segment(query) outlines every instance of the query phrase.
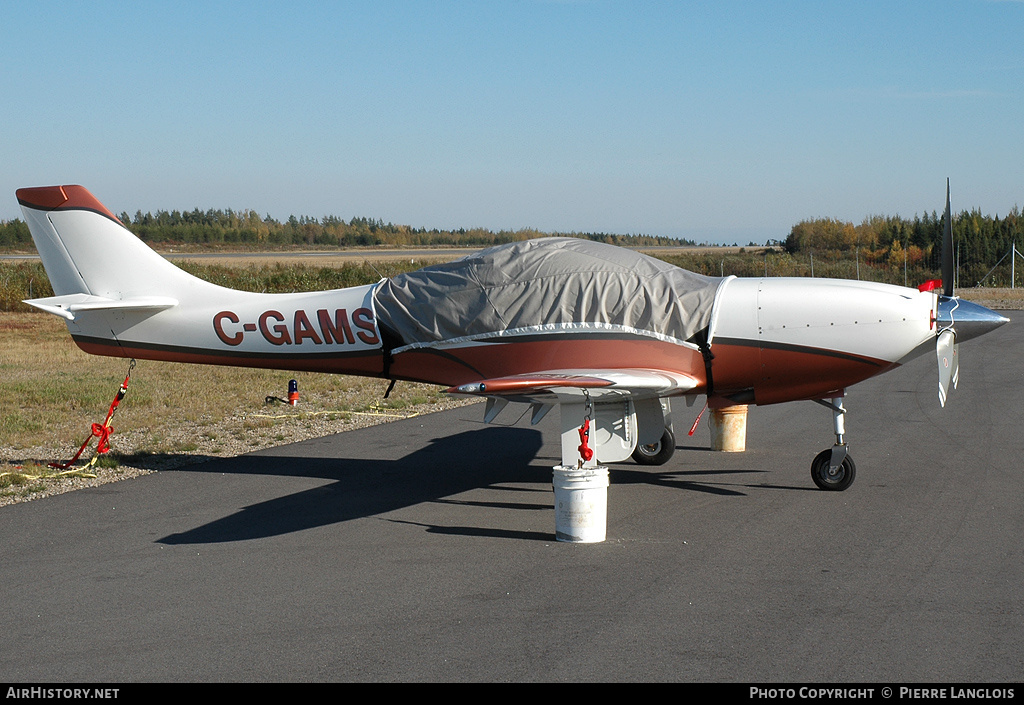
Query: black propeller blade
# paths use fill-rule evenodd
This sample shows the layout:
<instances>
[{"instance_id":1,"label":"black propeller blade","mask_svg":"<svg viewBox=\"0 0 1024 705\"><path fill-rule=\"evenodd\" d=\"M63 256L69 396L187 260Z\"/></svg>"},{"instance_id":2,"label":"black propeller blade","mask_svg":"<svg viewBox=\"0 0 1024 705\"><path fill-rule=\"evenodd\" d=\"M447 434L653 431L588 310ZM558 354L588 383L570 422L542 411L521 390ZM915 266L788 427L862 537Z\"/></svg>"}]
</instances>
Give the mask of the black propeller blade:
<instances>
[{"instance_id":1,"label":"black propeller blade","mask_svg":"<svg viewBox=\"0 0 1024 705\"><path fill-rule=\"evenodd\" d=\"M949 179L947 177L947 199L944 217L944 231L942 243L942 251L941 272L944 291L943 292L945 296L950 297L954 295L954 274L953 251L953 242L951 216Z\"/></svg>"}]
</instances>

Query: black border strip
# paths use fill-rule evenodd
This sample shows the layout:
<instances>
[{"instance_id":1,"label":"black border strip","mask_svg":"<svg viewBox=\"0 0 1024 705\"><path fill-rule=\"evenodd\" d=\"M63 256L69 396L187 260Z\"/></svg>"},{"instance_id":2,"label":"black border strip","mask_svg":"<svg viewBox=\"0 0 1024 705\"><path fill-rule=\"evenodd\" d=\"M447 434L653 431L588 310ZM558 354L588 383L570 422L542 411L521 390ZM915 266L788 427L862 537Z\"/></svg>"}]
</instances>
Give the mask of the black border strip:
<instances>
[{"instance_id":1,"label":"black border strip","mask_svg":"<svg viewBox=\"0 0 1024 705\"><path fill-rule=\"evenodd\" d=\"M327 360L370 357L382 356L382 351L378 348L354 351L345 351L339 350L328 352L305 353L289 352L248 352L240 350L220 350L129 341L125 341L71 334L75 342L119 351L117 356L125 356L125 348L182 355L227 359L249 359L283 361Z\"/></svg>"}]
</instances>

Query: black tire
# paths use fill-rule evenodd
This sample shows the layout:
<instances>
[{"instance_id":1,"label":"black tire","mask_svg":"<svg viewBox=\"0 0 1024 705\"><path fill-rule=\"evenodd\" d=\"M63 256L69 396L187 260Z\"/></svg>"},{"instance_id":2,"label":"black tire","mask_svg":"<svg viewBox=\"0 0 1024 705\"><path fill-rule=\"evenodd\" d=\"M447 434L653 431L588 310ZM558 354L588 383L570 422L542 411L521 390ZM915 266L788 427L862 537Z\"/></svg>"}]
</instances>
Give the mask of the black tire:
<instances>
[{"instance_id":1,"label":"black tire","mask_svg":"<svg viewBox=\"0 0 1024 705\"><path fill-rule=\"evenodd\" d=\"M635 462L642 465L663 465L672 457L675 451L675 440L674 435L669 428L665 428L664 432L660 440L654 444L644 446L639 444L632 453L632 457Z\"/></svg>"},{"instance_id":2,"label":"black tire","mask_svg":"<svg viewBox=\"0 0 1024 705\"><path fill-rule=\"evenodd\" d=\"M827 491L842 491L848 488L854 481L857 467L851 457L847 455L836 474L830 476L829 472L832 448L823 451L816 456L811 466L811 475L815 484L819 489Z\"/></svg>"}]
</instances>

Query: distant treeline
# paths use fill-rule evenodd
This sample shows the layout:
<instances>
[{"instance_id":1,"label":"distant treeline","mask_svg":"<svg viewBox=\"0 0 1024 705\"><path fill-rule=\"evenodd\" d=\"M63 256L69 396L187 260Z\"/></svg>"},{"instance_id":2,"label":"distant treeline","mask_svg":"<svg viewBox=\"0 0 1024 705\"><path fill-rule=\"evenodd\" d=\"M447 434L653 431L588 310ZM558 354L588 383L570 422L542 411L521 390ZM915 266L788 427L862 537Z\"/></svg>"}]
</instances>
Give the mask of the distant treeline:
<instances>
[{"instance_id":1,"label":"distant treeline","mask_svg":"<svg viewBox=\"0 0 1024 705\"><path fill-rule=\"evenodd\" d=\"M267 215L262 217L252 210L195 210L189 212L159 210L156 214L137 211L133 217L122 211L119 218L124 225L146 243L162 246L186 245L208 247L239 247L255 249L290 248L294 247L325 248L378 246L405 247L483 247L555 234L566 235L623 246L671 246L694 245L692 241L659 236L597 233L545 233L532 229L493 232L482 228L447 230L418 228L359 217L346 221L335 216L326 216L322 219L292 216L283 223ZM0 248L33 248L27 225L18 220L0 222Z\"/></svg>"},{"instance_id":2,"label":"distant treeline","mask_svg":"<svg viewBox=\"0 0 1024 705\"><path fill-rule=\"evenodd\" d=\"M681 267L711 275L764 276L812 276L869 280L914 286L940 276L943 214L934 212L910 219L893 216L871 216L858 225L833 219L805 220L793 226L787 238L745 248L738 253L681 250L658 256ZM144 241L167 248L183 244L193 249L281 250L298 248L323 249L351 246L429 247L434 246L482 247L548 235L532 229L494 232L483 229L445 231L418 229L357 217L347 222L331 216L321 219L291 217L284 223L246 211L194 211L187 213L171 212L120 214L121 221ZM1016 207L1002 218L966 211L953 215L954 249L958 286L1010 286L1011 258L1007 256L1014 243L1024 251L1024 218ZM332 272L304 270L298 273L281 269L241 273L233 269L196 269L198 276L219 279L226 285L266 291L346 287L354 281L375 281L380 275L361 265ZM49 295L49 284L38 262L0 265L0 310L26 310L20 299ZM577 234L573 236L625 246L692 246L694 242L640 235ZM18 220L0 222L0 249L34 251L26 223Z\"/></svg>"},{"instance_id":3,"label":"distant treeline","mask_svg":"<svg viewBox=\"0 0 1024 705\"><path fill-rule=\"evenodd\" d=\"M911 282L919 282L921 277L941 270L941 243L944 229L943 214L933 212L911 220L899 217L873 216L866 219L859 225L830 219L820 219L803 221L794 226L783 244L788 254L809 259L812 254L822 260L853 259L858 263L875 268L906 271ZM1003 218L984 215L976 210L952 215L954 243L954 261L958 264L959 282L965 286L973 286L991 274L992 278L1008 280L1009 258L1005 259L1007 273L991 269L1008 254L1015 242L1020 250L1024 245L1024 219L1016 206ZM1000 281L985 281L990 285L998 285Z\"/></svg>"},{"instance_id":4,"label":"distant treeline","mask_svg":"<svg viewBox=\"0 0 1024 705\"><path fill-rule=\"evenodd\" d=\"M658 258L689 270L713 276L770 277L822 277L865 280L912 286L940 276L938 265L930 268L925 262L912 266L898 254L875 262L867 249L857 252L836 248L790 253L779 247L742 247L739 252L704 248L657 253ZM431 257L410 259L398 258L374 262L351 262L327 267L308 262L263 264L242 267L177 261L177 266L194 275L222 286L250 291L273 293L324 290L368 284L431 263ZM25 299L52 296L53 290L40 261L20 261L0 262L0 311L25 311L34 310L21 302ZM1010 267L1007 261L984 282L989 286L1008 286ZM969 287L977 283L960 276L961 285ZM1024 277L1024 266L1017 275L1018 284Z\"/></svg>"},{"instance_id":5,"label":"distant treeline","mask_svg":"<svg viewBox=\"0 0 1024 705\"><path fill-rule=\"evenodd\" d=\"M432 262L429 257L417 259L395 258L374 262L347 262L332 266L319 266L307 262L260 264L244 266L229 266L182 261L174 263L180 268L193 275L218 285L247 291L273 293L328 290L370 284L378 281L382 278L413 270ZM24 299L54 296L54 292L41 262L37 260L0 261L0 311L28 312L37 310L22 303Z\"/></svg>"}]
</instances>

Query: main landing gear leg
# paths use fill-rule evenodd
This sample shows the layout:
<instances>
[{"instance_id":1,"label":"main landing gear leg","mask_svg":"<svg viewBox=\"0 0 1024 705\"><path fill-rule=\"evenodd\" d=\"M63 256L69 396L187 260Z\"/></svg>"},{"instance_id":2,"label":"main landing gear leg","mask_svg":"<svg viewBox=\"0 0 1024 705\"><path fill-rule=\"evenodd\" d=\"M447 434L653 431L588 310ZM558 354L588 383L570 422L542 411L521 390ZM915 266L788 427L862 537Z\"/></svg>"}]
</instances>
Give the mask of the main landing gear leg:
<instances>
[{"instance_id":1,"label":"main landing gear leg","mask_svg":"<svg viewBox=\"0 0 1024 705\"><path fill-rule=\"evenodd\" d=\"M811 470L812 479L818 488L827 491L841 491L846 489L854 482L856 467L848 452L848 447L845 440L845 410L842 397L833 397L831 401L815 400L820 404L830 409L833 414L833 425L836 441L831 449L827 449L818 454L812 463Z\"/></svg>"}]
</instances>

